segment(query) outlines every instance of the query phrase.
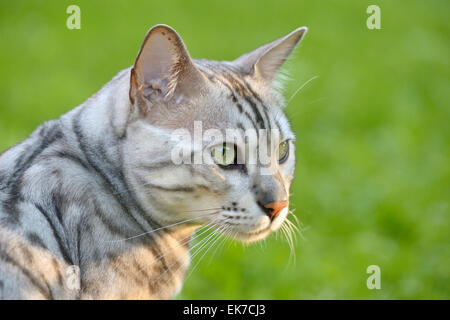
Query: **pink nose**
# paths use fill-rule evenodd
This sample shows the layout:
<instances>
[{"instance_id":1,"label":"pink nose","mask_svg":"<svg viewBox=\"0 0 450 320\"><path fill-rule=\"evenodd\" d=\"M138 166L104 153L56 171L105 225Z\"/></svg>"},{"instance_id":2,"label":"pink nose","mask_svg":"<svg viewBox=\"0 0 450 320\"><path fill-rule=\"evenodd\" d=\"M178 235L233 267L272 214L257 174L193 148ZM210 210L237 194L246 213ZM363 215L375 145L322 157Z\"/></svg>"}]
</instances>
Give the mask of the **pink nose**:
<instances>
[{"instance_id":1,"label":"pink nose","mask_svg":"<svg viewBox=\"0 0 450 320\"><path fill-rule=\"evenodd\" d=\"M279 201L277 202L272 202L265 205L264 206L267 210L268 214L271 219L271 220L275 219L282 210L288 206L288 202L286 201Z\"/></svg>"}]
</instances>

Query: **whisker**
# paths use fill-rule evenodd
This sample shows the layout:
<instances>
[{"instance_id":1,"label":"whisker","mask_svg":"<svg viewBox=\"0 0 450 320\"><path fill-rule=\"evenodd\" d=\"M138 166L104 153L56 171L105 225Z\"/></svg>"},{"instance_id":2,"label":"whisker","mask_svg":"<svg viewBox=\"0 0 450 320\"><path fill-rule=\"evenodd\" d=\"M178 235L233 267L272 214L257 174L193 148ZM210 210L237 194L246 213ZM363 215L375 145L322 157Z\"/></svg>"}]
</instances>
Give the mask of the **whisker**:
<instances>
[{"instance_id":1,"label":"whisker","mask_svg":"<svg viewBox=\"0 0 450 320\"><path fill-rule=\"evenodd\" d=\"M198 261L191 270L189 274L185 277L185 280L193 273L195 269L206 254L214 245L218 240L224 236L224 232L223 234L222 232L218 234L218 237L211 241L211 243L207 249L202 255L199 259Z\"/></svg>"},{"instance_id":2,"label":"whisker","mask_svg":"<svg viewBox=\"0 0 450 320\"><path fill-rule=\"evenodd\" d=\"M296 236L298 232L301 235L301 232L299 228L291 221L287 219L285 221L287 225L291 228L295 239L296 241ZM297 232L295 232L296 230Z\"/></svg>"},{"instance_id":3,"label":"whisker","mask_svg":"<svg viewBox=\"0 0 450 320\"><path fill-rule=\"evenodd\" d=\"M181 258L180 256L179 258L175 259L175 261L162 273L154 280L150 283L152 284L156 282L164 276L167 272L171 270L173 266L177 264ZM211 237L212 235L216 235L213 233L206 238L201 240L200 242L193 246L193 248L198 245L202 243L204 244L199 248L203 247L203 245L207 243L207 242ZM180 267L174 272L178 271L181 266ZM195 251L197 252L200 250L198 249Z\"/></svg>"},{"instance_id":4,"label":"whisker","mask_svg":"<svg viewBox=\"0 0 450 320\"><path fill-rule=\"evenodd\" d=\"M136 274L151 266L151 265L160 260L167 255L176 249L183 246L189 242L199 237L215 226L217 224L213 221L208 224L200 228L199 230L203 229L205 229L200 232L197 232L191 239L191 235L186 236L185 238L181 239L182 243L179 245L171 249L165 253L157 257L153 260L147 265L138 270ZM182 241L185 240L187 241Z\"/></svg>"},{"instance_id":5,"label":"whisker","mask_svg":"<svg viewBox=\"0 0 450 320\"><path fill-rule=\"evenodd\" d=\"M293 215L293 211L289 211L289 215L294 217L295 223L287 219L286 219L291 226L297 230L298 236L299 234L302 239L302 240L306 240L306 239L303 234L303 232L305 229L305 228L301 226L301 223L297 216L294 213Z\"/></svg>"},{"instance_id":6,"label":"whisker","mask_svg":"<svg viewBox=\"0 0 450 320\"><path fill-rule=\"evenodd\" d=\"M316 79L317 78L318 78L317 74L316 76L314 76L301 85L294 93L289 99L286 106L290 105L289 104L292 100L298 93L301 89L305 87L308 83Z\"/></svg>"},{"instance_id":7,"label":"whisker","mask_svg":"<svg viewBox=\"0 0 450 320\"><path fill-rule=\"evenodd\" d=\"M188 219L169 225L165 226L146 232L127 238L123 239L115 240L109 240L106 242L118 242L130 240L138 237L151 234L158 231L172 227L178 225L188 222L196 220L218 213L219 212L211 212L213 213L208 213L204 215L199 216L194 218Z\"/></svg>"},{"instance_id":8,"label":"whisker","mask_svg":"<svg viewBox=\"0 0 450 320\"><path fill-rule=\"evenodd\" d=\"M191 259L197 255L200 251L208 242L213 236L216 236L216 233L214 232L212 233L204 239L200 240L200 242L194 245L193 248L198 245L202 243L202 245L198 248L196 250L194 254L192 256L191 254ZM173 266L177 264L179 262L180 258L174 260L176 261L170 265L164 272L159 275L160 276L151 282L152 283L154 283L160 279L165 274L170 270L171 270ZM183 265L182 263L175 271L174 273L176 273Z\"/></svg>"},{"instance_id":9,"label":"whisker","mask_svg":"<svg viewBox=\"0 0 450 320\"><path fill-rule=\"evenodd\" d=\"M290 209L289 214L293 216L298 226L299 225L300 225L299 219L298 218L294 213L295 208L294 210L291 210Z\"/></svg>"},{"instance_id":10,"label":"whisker","mask_svg":"<svg viewBox=\"0 0 450 320\"><path fill-rule=\"evenodd\" d=\"M222 237L222 239L216 247L216 248L210 258L208 262L208 265L212 262L213 258L216 254L219 249L219 248L223 248L223 246L225 243L227 239L227 237Z\"/></svg>"},{"instance_id":11,"label":"whisker","mask_svg":"<svg viewBox=\"0 0 450 320\"><path fill-rule=\"evenodd\" d=\"M285 237L290 249L290 253L287 265L288 267L293 258L295 262L295 251L291 236L288 228L286 224L282 224L281 229Z\"/></svg>"}]
</instances>

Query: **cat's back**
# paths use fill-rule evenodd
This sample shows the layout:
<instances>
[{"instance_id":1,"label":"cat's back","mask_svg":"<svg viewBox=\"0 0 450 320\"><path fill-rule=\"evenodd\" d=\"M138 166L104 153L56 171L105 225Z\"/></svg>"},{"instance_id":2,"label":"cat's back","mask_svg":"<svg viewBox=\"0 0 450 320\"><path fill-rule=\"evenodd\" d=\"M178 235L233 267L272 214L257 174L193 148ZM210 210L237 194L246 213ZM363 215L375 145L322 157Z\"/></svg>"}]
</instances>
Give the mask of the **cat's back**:
<instances>
[{"instance_id":1,"label":"cat's back","mask_svg":"<svg viewBox=\"0 0 450 320\"><path fill-rule=\"evenodd\" d=\"M34 196L29 187L34 176L45 177L51 166L50 162L56 163L56 161L52 161L52 156L57 154L58 150L62 150L64 144L63 139L64 135L61 129L59 120L53 120L43 124L39 127L26 139L2 153L0 157L0 225L13 225L19 222L20 218L17 212L17 207L20 203ZM36 190L43 190L49 187L45 184L44 179Z\"/></svg>"},{"instance_id":2,"label":"cat's back","mask_svg":"<svg viewBox=\"0 0 450 320\"><path fill-rule=\"evenodd\" d=\"M63 240L57 237L60 228L53 220L50 206L59 187L57 181L72 170L61 159L70 156L68 145L59 120L53 120L43 124L38 128L26 139L2 153L0 157L0 290L1 298L9 299L38 298L52 299L54 295L67 298L62 281L62 272L70 263L73 257L65 252Z\"/></svg>"}]
</instances>

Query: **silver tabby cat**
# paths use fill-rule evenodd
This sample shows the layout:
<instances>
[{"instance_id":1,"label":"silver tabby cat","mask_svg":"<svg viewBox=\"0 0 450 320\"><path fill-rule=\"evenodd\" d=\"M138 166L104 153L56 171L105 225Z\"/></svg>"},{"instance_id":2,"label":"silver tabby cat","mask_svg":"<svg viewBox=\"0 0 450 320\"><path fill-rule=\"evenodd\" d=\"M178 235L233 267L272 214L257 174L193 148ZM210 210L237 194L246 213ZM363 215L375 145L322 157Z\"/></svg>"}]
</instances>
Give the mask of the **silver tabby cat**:
<instances>
[{"instance_id":1,"label":"silver tabby cat","mask_svg":"<svg viewBox=\"0 0 450 320\"><path fill-rule=\"evenodd\" d=\"M284 100L274 87L274 76L305 33L307 28L300 28L231 62L192 59L178 34L169 26L157 25L148 32L133 66L120 72L98 92L81 105L56 120L44 123L25 140L0 155L0 299L170 299L180 291L190 259L191 240L196 229L203 226L246 242L262 239L282 225L288 213L289 189L295 166L293 134L283 112ZM171 151L177 142L172 139L172 133L179 128L194 130L194 121L201 121L203 130L212 129L278 129L280 134L273 153L277 161L273 174L261 174L262 167L257 164L233 163L234 148L241 149L244 145L227 146L226 141L219 141L209 154L213 164L174 164Z\"/></svg>"}]
</instances>

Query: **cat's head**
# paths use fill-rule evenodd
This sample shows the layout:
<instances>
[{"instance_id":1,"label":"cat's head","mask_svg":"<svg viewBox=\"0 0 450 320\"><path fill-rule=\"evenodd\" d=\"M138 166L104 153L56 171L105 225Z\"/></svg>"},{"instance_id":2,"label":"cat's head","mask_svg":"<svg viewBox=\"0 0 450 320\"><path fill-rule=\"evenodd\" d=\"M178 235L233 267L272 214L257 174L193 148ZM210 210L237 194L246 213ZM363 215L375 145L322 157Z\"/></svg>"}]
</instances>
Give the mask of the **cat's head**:
<instances>
[{"instance_id":1,"label":"cat's head","mask_svg":"<svg viewBox=\"0 0 450 320\"><path fill-rule=\"evenodd\" d=\"M133 118L127 129L126 160L127 166L126 175L138 199L154 220L164 226L184 221L188 223L207 225L242 241L255 241L263 238L280 227L289 212L289 188L293 177L295 164L294 136L283 112L284 100L274 86L274 79L279 69L306 32L306 27L297 29L287 35L265 45L230 62L191 59L181 38L171 27L159 25L152 28L146 36L130 75L129 99L131 103Z\"/></svg>"}]
</instances>

